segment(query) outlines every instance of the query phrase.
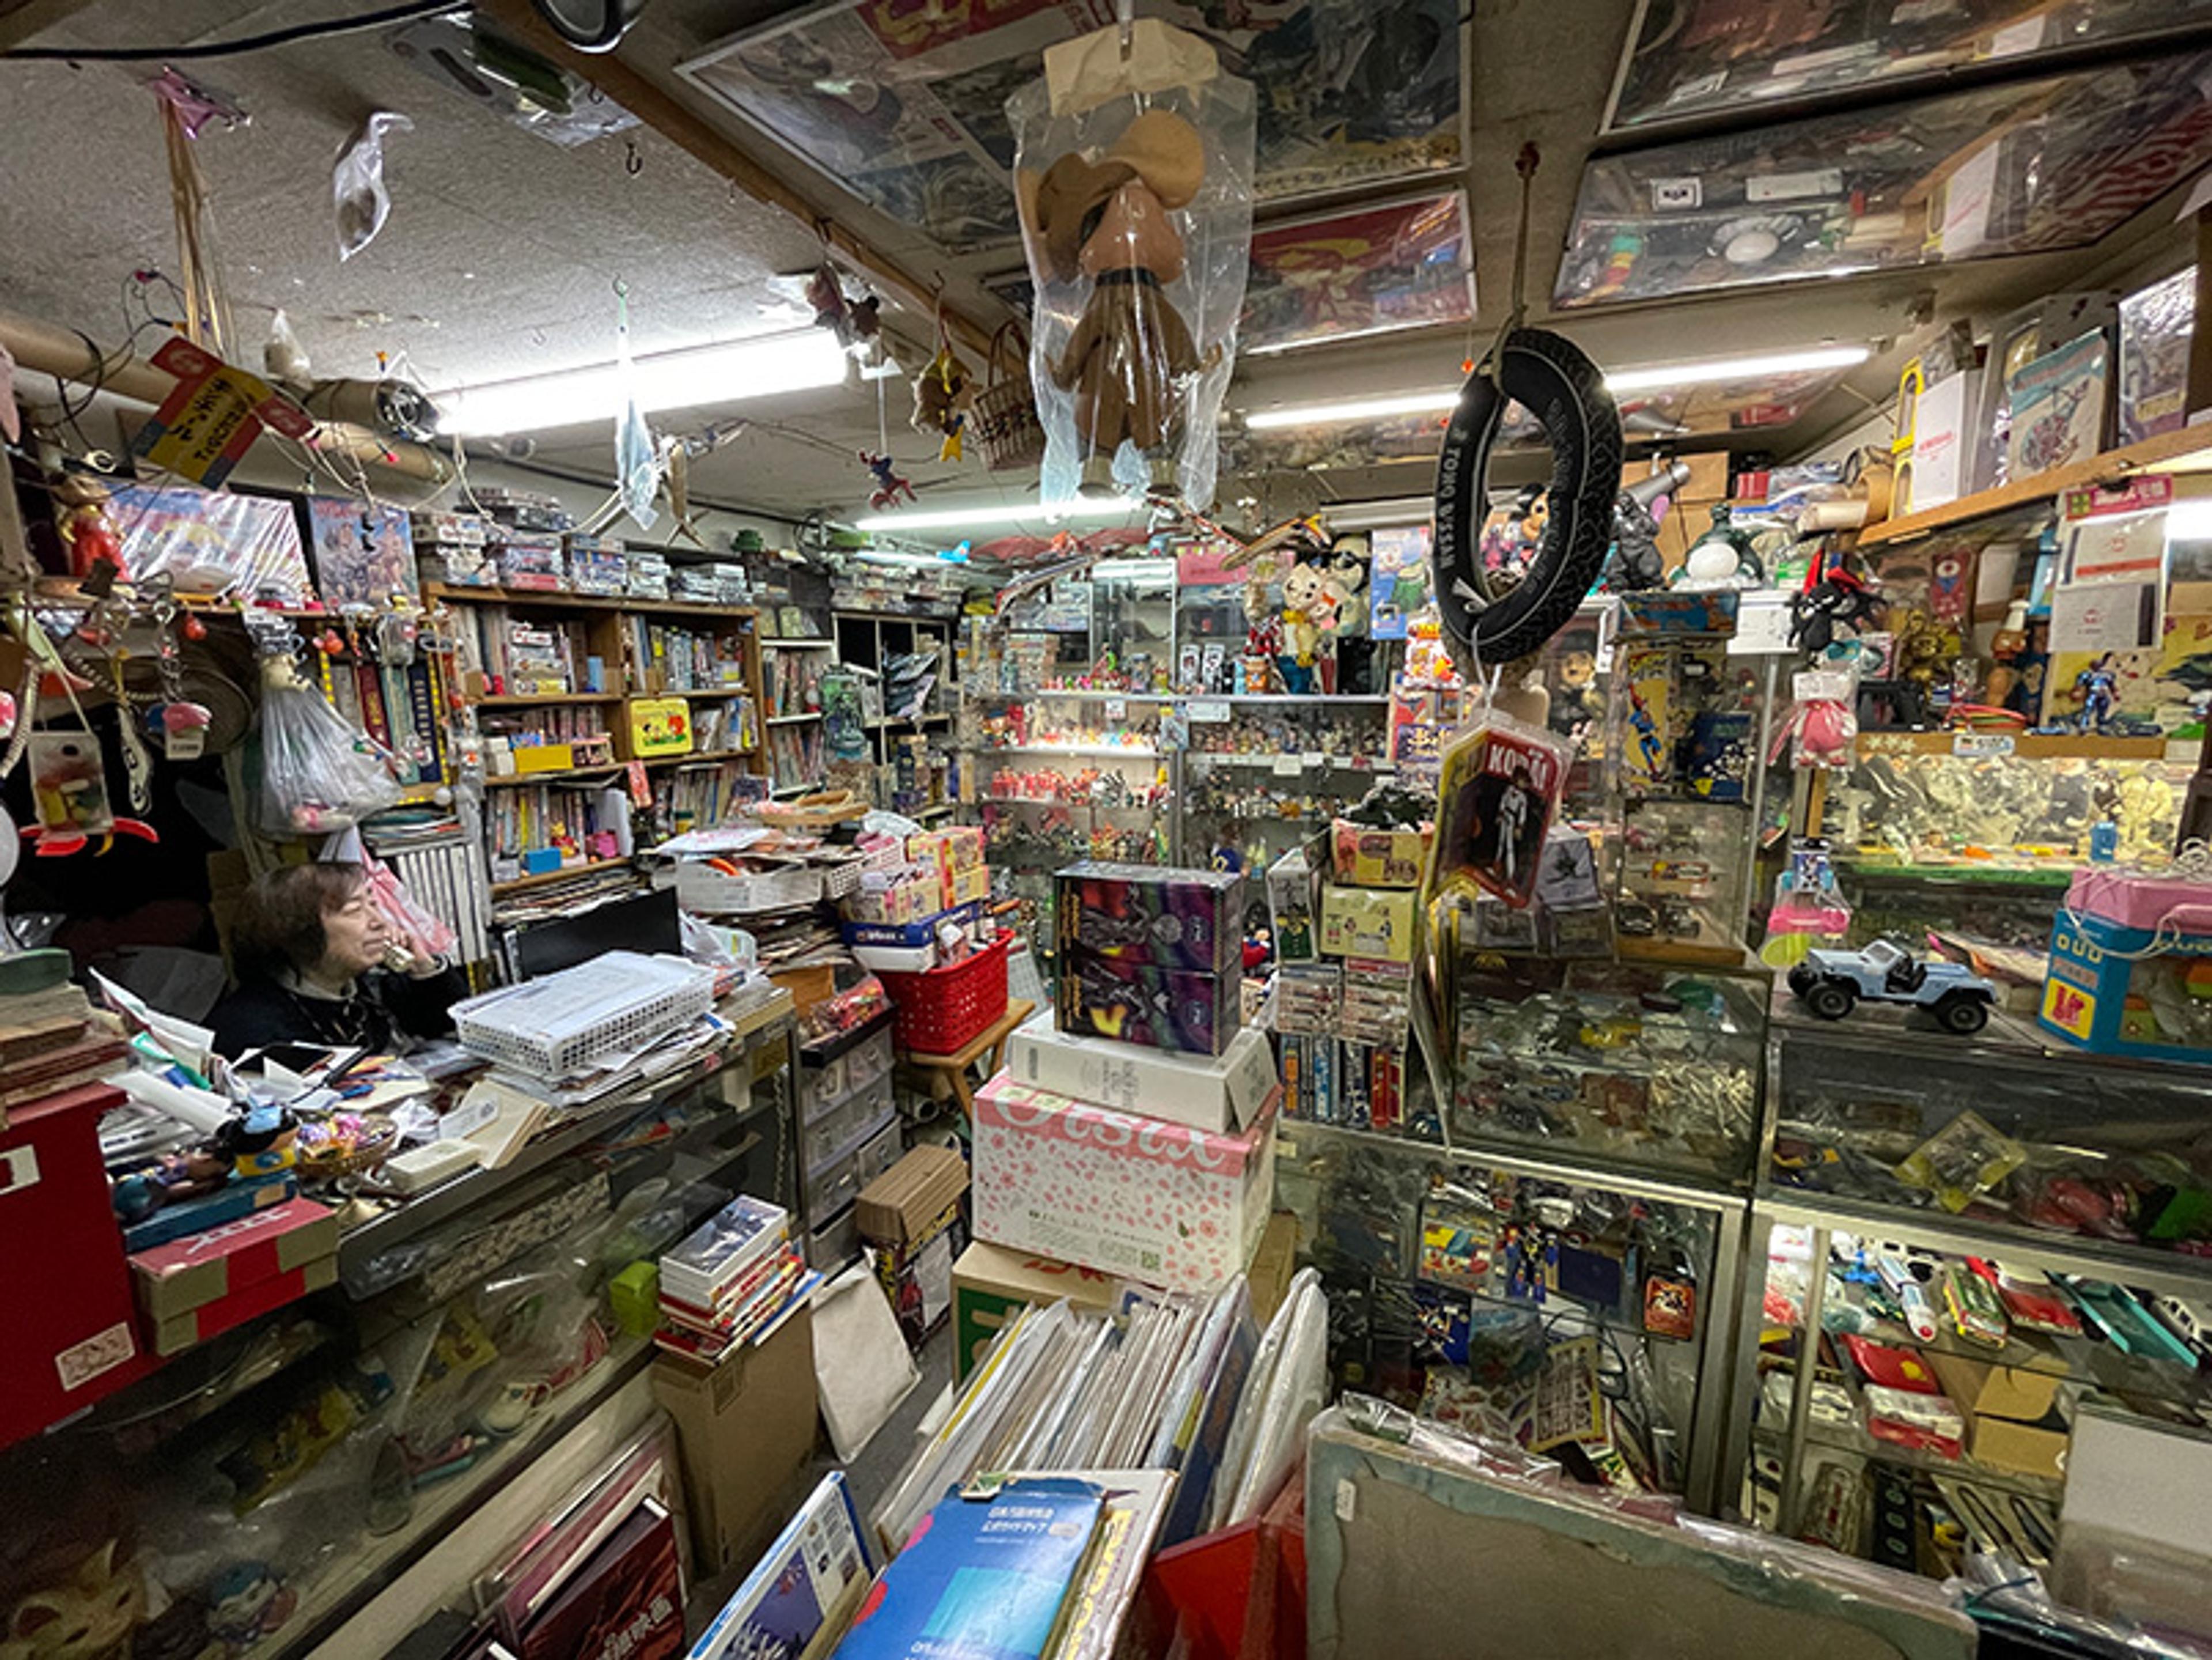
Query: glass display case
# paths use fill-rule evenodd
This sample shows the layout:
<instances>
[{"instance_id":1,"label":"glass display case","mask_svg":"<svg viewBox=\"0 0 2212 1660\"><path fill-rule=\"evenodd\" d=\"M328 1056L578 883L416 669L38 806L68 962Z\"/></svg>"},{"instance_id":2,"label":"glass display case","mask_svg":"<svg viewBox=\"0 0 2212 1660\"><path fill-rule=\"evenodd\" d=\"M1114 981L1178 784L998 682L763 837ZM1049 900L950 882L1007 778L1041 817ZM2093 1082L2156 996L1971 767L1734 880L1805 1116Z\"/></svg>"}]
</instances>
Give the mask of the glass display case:
<instances>
[{"instance_id":1,"label":"glass display case","mask_svg":"<svg viewBox=\"0 0 2212 1660\"><path fill-rule=\"evenodd\" d=\"M1285 696L1186 700L1182 707L1192 714L1182 757L1181 843L1188 858L1202 862L1234 854L1246 868L1258 870L1364 797L1376 780L1395 771L1382 757L1387 699L1371 696ZM1197 712L1222 714L1220 721L1199 721Z\"/></svg>"},{"instance_id":2,"label":"glass display case","mask_svg":"<svg viewBox=\"0 0 2212 1660\"><path fill-rule=\"evenodd\" d=\"M1319 1269L1330 1302L1329 1360L1334 1382L1562 1459L1582 1481L1625 1488L1681 1494L1693 1508L1710 1509L1716 1495L1727 1389L1703 1385L1707 1366L1725 1366L1728 1288L1736 1281L1741 1201L1624 1177L1615 1181L1504 1154L1452 1151L1314 1124L1284 1125L1278 1138L1277 1205L1298 1217L1300 1259Z\"/></svg>"},{"instance_id":3,"label":"glass display case","mask_svg":"<svg viewBox=\"0 0 2212 1660\"><path fill-rule=\"evenodd\" d=\"M2212 55L2179 52L1784 122L1597 157L1586 164L1553 301L1566 308L1726 291L1741 287L2090 246L2212 158L2199 87Z\"/></svg>"},{"instance_id":4,"label":"glass display case","mask_svg":"<svg viewBox=\"0 0 2212 1660\"><path fill-rule=\"evenodd\" d=\"M1463 959L1457 974L1452 1098L1445 1122L1454 1148L1509 1143L1555 1158L1613 1165L1629 1172L1659 1171L1739 1191L1748 1189L1758 1165L1767 996L1765 976L1636 964L1493 957Z\"/></svg>"},{"instance_id":5,"label":"glass display case","mask_svg":"<svg viewBox=\"0 0 2212 1660\"><path fill-rule=\"evenodd\" d=\"M1961 69L2000 61L2027 73L2052 52L2142 41L2212 21L2212 4L2195 0L2002 0L1973 5L1770 9L1761 20L1725 0L1692 0L1692 3L1656 3L1639 8L1607 125L1613 129L1641 128L1744 109L1849 96L1875 97Z\"/></svg>"}]
</instances>

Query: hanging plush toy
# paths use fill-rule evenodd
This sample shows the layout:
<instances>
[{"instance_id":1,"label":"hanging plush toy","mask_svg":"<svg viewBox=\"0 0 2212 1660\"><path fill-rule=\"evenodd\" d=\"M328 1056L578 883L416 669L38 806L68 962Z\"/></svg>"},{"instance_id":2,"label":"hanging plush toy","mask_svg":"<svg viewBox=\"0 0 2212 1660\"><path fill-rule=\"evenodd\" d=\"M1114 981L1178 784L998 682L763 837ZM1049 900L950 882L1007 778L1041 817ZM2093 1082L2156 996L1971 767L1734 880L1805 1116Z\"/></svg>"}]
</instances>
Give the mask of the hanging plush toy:
<instances>
[{"instance_id":1,"label":"hanging plush toy","mask_svg":"<svg viewBox=\"0 0 2212 1660\"><path fill-rule=\"evenodd\" d=\"M896 464L890 456L862 450L857 453L872 475L876 487L870 498L871 508L879 511L896 507L902 497L908 503L919 501L909 481L896 471Z\"/></svg>"},{"instance_id":2,"label":"hanging plush toy","mask_svg":"<svg viewBox=\"0 0 2212 1660\"><path fill-rule=\"evenodd\" d=\"M911 424L916 432L939 435L942 440L939 460L955 463L963 459L963 441L965 428L978 395L970 371L942 337L938 352L914 384L915 405Z\"/></svg>"},{"instance_id":3,"label":"hanging plush toy","mask_svg":"<svg viewBox=\"0 0 2212 1660\"><path fill-rule=\"evenodd\" d=\"M866 350L880 332L880 301L872 295L856 301L848 297L835 270L825 262L810 277L805 293L805 301L814 312L814 325L832 331L846 351L857 353Z\"/></svg>"},{"instance_id":4,"label":"hanging plush toy","mask_svg":"<svg viewBox=\"0 0 2212 1660\"><path fill-rule=\"evenodd\" d=\"M1074 423L1082 441L1081 489L1085 495L1112 496L1115 453L1126 441L1145 458L1154 490L1172 491L1176 481L1175 448L1184 423L1180 382L1205 366L1187 324L1164 290L1185 273L1185 240L1169 216L1191 204L1205 178L1204 143L1190 122L1165 109L1140 113L1097 161L1079 152L1061 155L1045 173L1035 195L1035 232L1059 281L1089 280L1093 287L1072 337L1050 369L1053 382L1074 396Z\"/></svg>"}]
</instances>

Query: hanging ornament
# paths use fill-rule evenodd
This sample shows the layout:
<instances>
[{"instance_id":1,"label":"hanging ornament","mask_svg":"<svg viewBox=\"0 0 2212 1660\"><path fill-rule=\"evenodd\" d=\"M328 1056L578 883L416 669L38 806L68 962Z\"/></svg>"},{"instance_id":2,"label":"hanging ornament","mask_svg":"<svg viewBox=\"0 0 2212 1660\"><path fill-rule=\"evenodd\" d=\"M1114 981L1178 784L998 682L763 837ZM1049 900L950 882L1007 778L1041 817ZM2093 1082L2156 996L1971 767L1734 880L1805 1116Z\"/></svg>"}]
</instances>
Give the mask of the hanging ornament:
<instances>
[{"instance_id":1,"label":"hanging ornament","mask_svg":"<svg viewBox=\"0 0 2212 1660\"><path fill-rule=\"evenodd\" d=\"M870 506L879 512L896 507L902 497L908 502L919 502L909 480L896 471L896 465L891 456L862 450L857 453L870 471L877 487L870 496Z\"/></svg>"},{"instance_id":2,"label":"hanging ornament","mask_svg":"<svg viewBox=\"0 0 2212 1660\"><path fill-rule=\"evenodd\" d=\"M937 318L939 343L938 352L914 384L915 406L911 423L916 432L938 434L941 440L939 460L957 463L963 459L963 434L976 402L977 391L970 371L954 350L941 307Z\"/></svg>"}]
</instances>

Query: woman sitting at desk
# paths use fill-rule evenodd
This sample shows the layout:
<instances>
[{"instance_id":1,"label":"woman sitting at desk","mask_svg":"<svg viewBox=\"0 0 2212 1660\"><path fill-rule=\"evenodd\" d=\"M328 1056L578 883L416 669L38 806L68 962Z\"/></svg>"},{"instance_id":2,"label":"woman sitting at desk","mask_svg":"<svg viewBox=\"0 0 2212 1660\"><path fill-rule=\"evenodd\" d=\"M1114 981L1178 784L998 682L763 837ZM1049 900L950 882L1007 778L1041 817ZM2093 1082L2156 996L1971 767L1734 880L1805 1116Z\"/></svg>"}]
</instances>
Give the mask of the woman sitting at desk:
<instances>
[{"instance_id":1,"label":"woman sitting at desk","mask_svg":"<svg viewBox=\"0 0 2212 1660\"><path fill-rule=\"evenodd\" d=\"M388 1051L399 1034L428 1037L451 1031L450 1006L468 994L459 970L411 951L371 899L366 871L357 863L331 862L289 866L256 878L246 894L231 928L232 958L238 984L218 1003L210 1017L216 1050L233 1059L248 1049L279 1043L364 1047L372 1053Z\"/></svg>"}]
</instances>

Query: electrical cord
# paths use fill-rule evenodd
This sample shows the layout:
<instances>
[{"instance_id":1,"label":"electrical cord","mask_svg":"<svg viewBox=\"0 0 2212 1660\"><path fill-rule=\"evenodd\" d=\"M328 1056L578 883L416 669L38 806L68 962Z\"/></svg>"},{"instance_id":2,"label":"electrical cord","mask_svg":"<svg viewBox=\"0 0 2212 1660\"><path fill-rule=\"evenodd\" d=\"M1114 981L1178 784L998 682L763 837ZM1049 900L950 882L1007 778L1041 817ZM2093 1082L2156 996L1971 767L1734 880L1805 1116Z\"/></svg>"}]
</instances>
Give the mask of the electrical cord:
<instances>
[{"instance_id":1,"label":"electrical cord","mask_svg":"<svg viewBox=\"0 0 2212 1660\"><path fill-rule=\"evenodd\" d=\"M468 9L473 0L410 0L373 12L299 25L227 41L186 46L106 47L21 46L0 52L1 59L82 63L173 62L225 57L318 39L369 30L424 16Z\"/></svg>"}]
</instances>

